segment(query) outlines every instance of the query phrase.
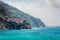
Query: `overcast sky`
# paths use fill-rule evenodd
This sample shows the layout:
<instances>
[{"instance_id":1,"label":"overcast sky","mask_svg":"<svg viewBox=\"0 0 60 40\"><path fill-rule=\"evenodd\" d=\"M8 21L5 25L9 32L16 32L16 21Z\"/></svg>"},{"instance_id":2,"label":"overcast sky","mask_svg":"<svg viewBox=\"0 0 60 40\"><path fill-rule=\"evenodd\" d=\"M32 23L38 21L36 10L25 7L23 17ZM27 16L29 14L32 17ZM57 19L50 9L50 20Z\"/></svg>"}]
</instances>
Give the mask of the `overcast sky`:
<instances>
[{"instance_id":1,"label":"overcast sky","mask_svg":"<svg viewBox=\"0 0 60 40\"><path fill-rule=\"evenodd\" d=\"M39 18L48 26L60 26L60 0L1 0L3 1L21 10L35 17Z\"/></svg>"}]
</instances>

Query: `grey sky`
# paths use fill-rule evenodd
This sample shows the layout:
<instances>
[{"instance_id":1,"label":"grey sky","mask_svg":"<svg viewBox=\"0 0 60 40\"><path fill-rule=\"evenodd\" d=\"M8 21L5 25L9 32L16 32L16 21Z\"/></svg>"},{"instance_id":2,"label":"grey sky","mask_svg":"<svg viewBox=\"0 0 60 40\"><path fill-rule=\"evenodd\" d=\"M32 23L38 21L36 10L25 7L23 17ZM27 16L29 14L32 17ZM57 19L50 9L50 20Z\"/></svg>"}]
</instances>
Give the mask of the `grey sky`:
<instances>
[{"instance_id":1,"label":"grey sky","mask_svg":"<svg viewBox=\"0 0 60 40\"><path fill-rule=\"evenodd\" d=\"M48 26L60 26L60 17L59 19L60 15L60 0L1 0L3 1L13 6L14 6L19 9L35 17L39 18Z\"/></svg>"}]
</instances>

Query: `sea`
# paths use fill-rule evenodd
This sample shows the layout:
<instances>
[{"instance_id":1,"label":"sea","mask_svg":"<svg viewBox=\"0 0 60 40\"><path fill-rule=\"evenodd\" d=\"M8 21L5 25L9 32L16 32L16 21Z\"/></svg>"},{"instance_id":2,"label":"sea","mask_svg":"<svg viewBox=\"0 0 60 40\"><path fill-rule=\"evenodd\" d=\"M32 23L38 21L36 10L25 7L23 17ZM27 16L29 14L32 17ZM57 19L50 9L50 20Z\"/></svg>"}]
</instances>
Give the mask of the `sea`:
<instances>
[{"instance_id":1,"label":"sea","mask_svg":"<svg viewBox=\"0 0 60 40\"><path fill-rule=\"evenodd\" d=\"M27 29L17 30L0 30L0 40L60 40L60 26L53 26L55 27L50 27L38 28Z\"/></svg>"}]
</instances>

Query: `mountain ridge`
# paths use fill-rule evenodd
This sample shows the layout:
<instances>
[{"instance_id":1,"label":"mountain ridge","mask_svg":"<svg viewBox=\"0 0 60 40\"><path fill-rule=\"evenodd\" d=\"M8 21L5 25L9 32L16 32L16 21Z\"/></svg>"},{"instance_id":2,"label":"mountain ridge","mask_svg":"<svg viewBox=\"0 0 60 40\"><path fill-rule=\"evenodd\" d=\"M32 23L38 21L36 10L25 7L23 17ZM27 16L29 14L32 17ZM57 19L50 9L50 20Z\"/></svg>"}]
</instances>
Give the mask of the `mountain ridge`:
<instances>
[{"instance_id":1,"label":"mountain ridge","mask_svg":"<svg viewBox=\"0 0 60 40\"><path fill-rule=\"evenodd\" d=\"M27 21L32 23L33 24L32 27L42 27L40 26L45 27L46 26L41 20L30 15L26 13L25 13L22 11L10 5L8 5L8 4L1 1L0 2L0 6L5 7L3 8L7 10L4 10L8 13L5 15L9 15L11 18L15 18L24 17L24 19L28 20Z\"/></svg>"}]
</instances>

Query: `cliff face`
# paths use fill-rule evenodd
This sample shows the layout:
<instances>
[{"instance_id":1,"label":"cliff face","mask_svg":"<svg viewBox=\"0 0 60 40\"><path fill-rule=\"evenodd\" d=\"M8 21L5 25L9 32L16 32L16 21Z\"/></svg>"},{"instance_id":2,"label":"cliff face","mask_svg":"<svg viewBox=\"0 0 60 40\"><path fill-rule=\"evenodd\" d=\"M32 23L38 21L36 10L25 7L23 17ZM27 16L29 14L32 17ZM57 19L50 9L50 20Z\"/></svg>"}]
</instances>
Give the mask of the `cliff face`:
<instances>
[{"instance_id":1,"label":"cliff face","mask_svg":"<svg viewBox=\"0 0 60 40\"><path fill-rule=\"evenodd\" d=\"M31 22L33 28L34 27L45 27L45 24L39 19L29 15L30 14L25 13L22 11L16 8L5 3L0 1L0 15L1 13L0 17L1 15L3 17L7 15L8 16L12 18L15 18L24 17L24 19L25 19L29 22Z\"/></svg>"}]
</instances>

